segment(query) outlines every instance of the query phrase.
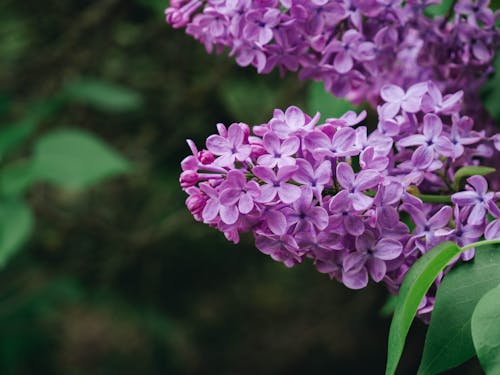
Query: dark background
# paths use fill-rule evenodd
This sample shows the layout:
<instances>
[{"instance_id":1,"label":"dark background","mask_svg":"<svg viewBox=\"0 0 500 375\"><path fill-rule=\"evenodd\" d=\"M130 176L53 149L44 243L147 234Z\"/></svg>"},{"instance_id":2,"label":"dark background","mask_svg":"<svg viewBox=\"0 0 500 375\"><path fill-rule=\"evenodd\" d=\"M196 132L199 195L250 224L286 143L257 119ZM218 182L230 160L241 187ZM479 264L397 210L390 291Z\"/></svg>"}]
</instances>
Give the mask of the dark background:
<instances>
[{"instance_id":1,"label":"dark background","mask_svg":"<svg viewBox=\"0 0 500 375\"><path fill-rule=\"evenodd\" d=\"M0 272L0 375L8 374L309 374L383 374L390 318L379 315L388 294L382 285L371 285L363 291L351 291L316 272L310 263L289 270L257 251L248 235L236 246L226 241L221 233L194 221L184 206L185 196L178 186L179 162L189 151L184 138L193 138L200 146L208 135L214 133L216 122L245 121L252 125L270 119L273 107L306 106L309 86L290 75L283 80L278 75L260 76L252 69L242 69L226 56L207 55L200 44L164 23L163 10L169 3L155 0L44 1L34 0L0 0L0 114L5 122L22 117L34 104L54 95L74 79L93 79L120 85L141 96L140 104L123 112L77 102L54 111L44 118L34 137L69 124L89 131L105 140L135 165L132 172L82 192L68 191L39 183L26 196L36 215L36 231L25 247ZM426 328L418 321L411 330L399 373L416 374ZM475 362L449 374L480 374Z\"/></svg>"}]
</instances>

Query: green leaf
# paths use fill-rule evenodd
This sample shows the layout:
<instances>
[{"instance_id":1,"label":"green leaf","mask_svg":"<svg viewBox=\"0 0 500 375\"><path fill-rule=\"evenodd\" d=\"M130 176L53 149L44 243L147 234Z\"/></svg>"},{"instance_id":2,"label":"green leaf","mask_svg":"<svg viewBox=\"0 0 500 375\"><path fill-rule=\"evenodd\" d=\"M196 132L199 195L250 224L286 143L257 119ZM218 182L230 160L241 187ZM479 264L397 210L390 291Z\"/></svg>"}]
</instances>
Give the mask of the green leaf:
<instances>
[{"instance_id":1,"label":"green leaf","mask_svg":"<svg viewBox=\"0 0 500 375\"><path fill-rule=\"evenodd\" d=\"M449 13L451 7L454 2L453 0L445 0L441 2L441 3L428 6L425 10L425 14L432 17L439 16L443 16Z\"/></svg>"},{"instance_id":2,"label":"green leaf","mask_svg":"<svg viewBox=\"0 0 500 375\"><path fill-rule=\"evenodd\" d=\"M478 303L473 313L471 323L471 329L474 346L478 357L483 368L486 374L495 375L500 374L500 285L485 294Z\"/></svg>"},{"instance_id":3,"label":"green leaf","mask_svg":"<svg viewBox=\"0 0 500 375\"><path fill-rule=\"evenodd\" d=\"M337 118L341 116L347 111L356 109L357 108L348 101L344 99L337 98L330 93L325 91L323 83L317 82L312 82L309 87L307 108L309 113L312 115L317 112L321 112L321 121L323 121L327 118Z\"/></svg>"},{"instance_id":4,"label":"green leaf","mask_svg":"<svg viewBox=\"0 0 500 375\"><path fill-rule=\"evenodd\" d=\"M481 89L481 95L484 104L489 113L498 121L500 121L500 106L497 104L500 103L500 54L497 55L494 61L494 74Z\"/></svg>"},{"instance_id":5,"label":"green leaf","mask_svg":"<svg viewBox=\"0 0 500 375\"><path fill-rule=\"evenodd\" d=\"M389 295L385 303L379 312L380 316L384 317L388 317L392 315L394 313L396 305L397 305L397 296L393 295Z\"/></svg>"},{"instance_id":6,"label":"green leaf","mask_svg":"<svg viewBox=\"0 0 500 375\"><path fill-rule=\"evenodd\" d=\"M30 121L20 123L9 126L3 127L0 131L0 159L4 156L9 152L13 150L21 144L36 128L36 124Z\"/></svg>"},{"instance_id":7,"label":"green leaf","mask_svg":"<svg viewBox=\"0 0 500 375\"><path fill-rule=\"evenodd\" d=\"M250 123L257 123L265 121L268 116L272 112L274 108L278 108L280 105L278 101L279 97L276 91L271 85L260 80L255 81L241 80L235 80L221 85L219 95L232 116L237 119L243 118Z\"/></svg>"},{"instance_id":8,"label":"green leaf","mask_svg":"<svg viewBox=\"0 0 500 375\"><path fill-rule=\"evenodd\" d=\"M14 163L7 166L0 170L0 193L5 196L17 196L23 194L26 190L34 181L32 166L32 161L22 160L24 161L17 161Z\"/></svg>"},{"instance_id":9,"label":"green leaf","mask_svg":"<svg viewBox=\"0 0 500 375\"><path fill-rule=\"evenodd\" d=\"M436 246L427 253L422 256L411 268L405 278L400 290L396 307L390 327L388 349L388 355L386 369L386 375L394 374L403 350L406 337L419 305L430 287L438 275L450 261L462 251L455 243L449 242L445 242Z\"/></svg>"},{"instance_id":10,"label":"green leaf","mask_svg":"<svg viewBox=\"0 0 500 375\"><path fill-rule=\"evenodd\" d=\"M142 106L143 102L142 96L137 92L125 87L99 80L87 78L75 81L67 86L64 91L67 99L82 103L93 107L100 110L111 112L118 112L134 110L138 109Z\"/></svg>"},{"instance_id":11,"label":"green leaf","mask_svg":"<svg viewBox=\"0 0 500 375\"><path fill-rule=\"evenodd\" d=\"M32 170L34 178L46 180L63 187L74 188L85 188L102 180L125 172L129 170L129 164L123 157L104 143L90 134L79 130L66 129L50 133L39 139L36 145Z\"/></svg>"},{"instance_id":12,"label":"green leaf","mask_svg":"<svg viewBox=\"0 0 500 375\"><path fill-rule=\"evenodd\" d=\"M473 261L457 265L446 276L438 289L435 304L427 334L419 374L424 375L432 375L459 365L474 356L474 349L470 331L470 321L474 308L482 295L500 283L500 248L496 246L486 246L476 249L475 257Z\"/></svg>"},{"instance_id":13,"label":"green leaf","mask_svg":"<svg viewBox=\"0 0 500 375\"><path fill-rule=\"evenodd\" d=\"M466 166L459 169L455 174L453 184L454 188L456 191L460 190L461 181L465 178L476 175L481 175L483 176L495 172L495 168L490 167L478 166Z\"/></svg>"},{"instance_id":14,"label":"green leaf","mask_svg":"<svg viewBox=\"0 0 500 375\"><path fill-rule=\"evenodd\" d=\"M0 266L4 266L7 261L18 251L31 234L33 227L33 219L31 211L25 204L25 203L19 200L8 200L0 202Z\"/></svg>"},{"instance_id":15,"label":"green leaf","mask_svg":"<svg viewBox=\"0 0 500 375\"><path fill-rule=\"evenodd\" d=\"M65 99L63 93L58 93L50 97L37 100L32 102L27 106L23 121L29 122L38 123L45 120L49 117L54 115L62 109L65 103Z\"/></svg>"}]
</instances>

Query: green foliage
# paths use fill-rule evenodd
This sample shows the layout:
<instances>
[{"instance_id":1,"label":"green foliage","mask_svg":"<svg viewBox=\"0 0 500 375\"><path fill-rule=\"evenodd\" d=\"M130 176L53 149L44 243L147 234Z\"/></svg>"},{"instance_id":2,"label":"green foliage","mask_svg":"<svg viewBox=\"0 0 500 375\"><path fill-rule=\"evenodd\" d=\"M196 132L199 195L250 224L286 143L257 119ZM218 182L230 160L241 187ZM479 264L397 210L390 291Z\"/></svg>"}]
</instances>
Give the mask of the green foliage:
<instances>
[{"instance_id":1,"label":"green foliage","mask_svg":"<svg viewBox=\"0 0 500 375\"><path fill-rule=\"evenodd\" d=\"M7 196L17 196L21 195L30 187L33 182L32 163L32 159L27 160L20 160L10 164L0 170L0 195Z\"/></svg>"},{"instance_id":2,"label":"green foliage","mask_svg":"<svg viewBox=\"0 0 500 375\"><path fill-rule=\"evenodd\" d=\"M461 183L463 179L476 175L481 175L483 176L495 172L495 168L480 166L466 166L459 169L455 174L453 184L454 189L457 191L460 189Z\"/></svg>"},{"instance_id":3,"label":"green foliage","mask_svg":"<svg viewBox=\"0 0 500 375\"><path fill-rule=\"evenodd\" d=\"M472 314L475 307L482 295L500 283L500 250L498 246L486 246L477 249L474 260L454 267L444 279L438 290L434 308L427 334L419 374L424 375L432 375L456 366L466 361L474 355L474 349L471 334L470 323Z\"/></svg>"},{"instance_id":4,"label":"green foliage","mask_svg":"<svg viewBox=\"0 0 500 375\"><path fill-rule=\"evenodd\" d=\"M219 93L221 97L231 114L236 119L242 119L251 124L258 123L266 120L271 117L273 109L279 107L278 100L279 94L263 81L254 82L247 80L240 80L229 84L223 84Z\"/></svg>"},{"instance_id":5,"label":"green foliage","mask_svg":"<svg viewBox=\"0 0 500 375\"><path fill-rule=\"evenodd\" d=\"M35 123L30 121L26 121L21 123L9 126L6 126L0 129L0 160L10 151L14 149L28 137L34 131L36 127Z\"/></svg>"},{"instance_id":6,"label":"green foliage","mask_svg":"<svg viewBox=\"0 0 500 375\"><path fill-rule=\"evenodd\" d=\"M90 78L82 78L67 85L64 91L65 97L68 100L78 102L95 108L99 110L110 112L119 112L136 110L142 107L143 100L140 94L128 88L101 80Z\"/></svg>"},{"instance_id":7,"label":"green foliage","mask_svg":"<svg viewBox=\"0 0 500 375\"><path fill-rule=\"evenodd\" d=\"M307 107L308 111L311 115L317 112L321 112L321 121L323 121L327 118L337 118L344 114L347 111L357 109L350 102L344 99L334 97L331 93L325 91L323 83L319 82L312 82L309 86Z\"/></svg>"},{"instance_id":8,"label":"green foliage","mask_svg":"<svg viewBox=\"0 0 500 375\"><path fill-rule=\"evenodd\" d=\"M497 122L500 122L500 105L497 103L500 103L500 56L498 53L494 62L494 66L495 72L492 78L484 85L482 89L482 93L483 103L491 115L495 118Z\"/></svg>"},{"instance_id":9,"label":"green foliage","mask_svg":"<svg viewBox=\"0 0 500 375\"><path fill-rule=\"evenodd\" d=\"M61 187L79 189L88 187L105 179L129 171L129 164L125 159L104 143L90 134L79 130L58 130L47 134L36 141L34 156L30 159L18 160L0 169L0 204L0 266L4 265L21 247L32 232L33 222L31 211L19 197L34 183L41 180L51 182ZM0 151L6 152L15 148L34 130L34 125L30 122L22 125L5 128L0 144Z\"/></svg>"},{"instance_id":10,"label":"green foliage","mask_svg":"<svg viewBox=\"0 0 500 375\"><path fill-rule=\"evenodd\" d=\"M472 336L475 349L483 369L489 375L493 375L500 374L500 285L485 294L478 303L472 315L471 326Z\"/></svg>"},{"instance_id":11,"label":"green foliage","mask_svg":"<svg viewBox=\"0 0 500 375\"><path fill-rule=\"evenodd\" d=\"M432 5L428 6L425 10L426 15L433 17L440 16L444 16L448 14L452 5L455 2L452 0L444 0L437 4Z\"/></svg>"},{"instance_id":12,"label":"green foliage","mask_svg":"<svg viewBox=\"0 0 500 375\"><path fill-rule=\"evenodd\" d=\"M45 354L41 348L45 345L49 344L44 336L43 329L40 324L40 320L46 321L59 312L65 305L72 304L82 299L82 288L70 278L54 278L49 280L42 280L38 279L36 283L25 288L16 289L12 294L2 289L2 303L0 307L0 330L2 334L2 340L0 340L0 362L2 366L2 374L19 374L27 353ZM38 277L33 272L30 277ZM9 271L3 269L4 273Z\"/></svg>"},{"instance_id":13,"label":"green foliage","mask_svg":"<svg viewBox=\"0 0 500 375\"><path fill-rule=\"evenodd\" d=\"M386 369L386 375L390 375L395 374L398 363L404 348L406 337L419 305L428 290L438 275L451 260L462 251L455 243L449 242L445 242L436 246L418 260L412 267L406 276L399 293L393 319L390 327L388 347L388 355Z\"/></svg>"},{"instance_id":14,"label":"green foliage","mask_svg":"<svg viewBox=\"0 0 500 375\"><path fill-rule=\"evenodd\" d=\"M24 202L16 199L9 200L4 200L0 201L0 267L3 267L13 254L14 255L18 251L30 235L33 228L33 219L31 211Z\"/></svg>"},{"instance_id":15,"label":"green foliage","mask_svg":"<svg viewBox=\"0 0 500 375\"><path fill-rule=\"evenodd\" d=\"M395 310L397 303L397 296L393 295L389 295L385 303L382 307L379 313L381 317L387 317L392 316Z\"/></svg>"},{"instance_id":16,"label":"green foliage","mask_svg":"<svg viewBox=\"0 0 500 375\"><path fill-rule=\"evenodd\" d=\"M46 180L63 187L72 188L85 188L102 180L129 171L129 166L127 161L107 145L91 135L83 131L66 129L68 130L59 130L48 134L39 139L36 144L31 172L34 179Z\"/></svg>"},{"instance_id":17,"label":"green foliage","mask_svg":"<svg viewBox=\"0 0 500 375\"><path fill-rule=\"evenodd\" d=\"M0 266L4 265L22 246L31 233L33 226L33 219L31 211L22 200L22 195L36 182L47 181L64 188L83 189L110 177L127 172L130 168L128 162L114 150L89 133L77 129L72 130L59 130L47 133L35 141L34 155L23 159L9 157L8 163L0 166ZM19 122L0 128L0 163L10 153L14 153L21 145L25 145L35 131L37 124L60 110L66 101L80 101L104 110L117 111L138 108L142 102L140 96L131 90L99 81L82 80L69 85L64 92L30 104L26 110L24 118Z\"/></svg>"}]
</instances>

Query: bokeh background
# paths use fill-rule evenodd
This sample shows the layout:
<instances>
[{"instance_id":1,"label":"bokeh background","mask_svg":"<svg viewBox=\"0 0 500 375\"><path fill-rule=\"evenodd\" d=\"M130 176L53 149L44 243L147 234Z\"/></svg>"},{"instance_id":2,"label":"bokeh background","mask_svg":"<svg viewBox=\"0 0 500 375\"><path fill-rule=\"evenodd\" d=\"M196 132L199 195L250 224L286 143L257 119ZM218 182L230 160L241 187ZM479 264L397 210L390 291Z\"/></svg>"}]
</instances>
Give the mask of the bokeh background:
<instances>
[{"instance_id":1,"label":"bokeh background","mask_svg":"<svg viewBox=\"0 0 500 375\"><path fill-rule=\"evenodd\" d=\"M207 55L203 47L179 30L173 30L164 23L163 10L169 3L157 0L23 0L0 0L0 127L34 117L38 127L9 158L16 159L28 156L36 139L54 130L70 126L94 134L124 156L132 166L129 172L84 189L63 189L48 183L38 183L23 194L37 221L30 237L0 271L0 374L190 374L383 374L390 317L380 314L388 295L380 284L355 293L317 273L309 263L289 270L257 251L248 235L237 246L226 241L221 233L194 221L184 206L185 197L178 185L179 161L190 152L184 140L192 137L200 146L218 122L244 121L254 125L269 119L274 108L284 108L293 104L315 111L314 103L323 100L321 88L288 76L282 79L276 74L261 77L252 69L242 69L225 56ZM399 373L416 374L426 327L417 321L411 331ZM475 360L448 374L481 374ZM57 99L71 87L72 96L62 105Z\"/></svg>"}]
</instances>

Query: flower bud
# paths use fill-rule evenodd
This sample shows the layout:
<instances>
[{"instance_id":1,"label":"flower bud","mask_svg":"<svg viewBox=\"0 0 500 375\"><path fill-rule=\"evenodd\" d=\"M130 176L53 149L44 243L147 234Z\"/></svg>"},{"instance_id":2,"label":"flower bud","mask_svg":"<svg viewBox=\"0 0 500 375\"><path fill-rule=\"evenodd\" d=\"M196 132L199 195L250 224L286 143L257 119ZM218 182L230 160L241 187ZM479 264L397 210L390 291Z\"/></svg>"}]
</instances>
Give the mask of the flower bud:
<instances>
[{"instance_id":1,"label":"flower bud","mask_svg":"<svg viewBox=\"0 0 500 375\"><path fill-rule=\"evenodd\" d=\"M198 160L192 155L185 157L181 162L181 167L183 171L192 170L196 170L198 167Z\"/></svg>"},{"instance_id":2,"label":"flower bud","mask_svg":"<svg viewBox=\"0 0 500 375\"><path fill-rule=\"evenodd\" d=\"M198 153L198 157L201 163L205 165L213 163L215 159L214 155L209 151L207 150L203 150Z\"/></svg>"},{"instance_id":3,"label":"flower bud","mask_svg":"<svg viewBox=\"0 0 500 375\"><path fill-rule=\"evenodd\" d=\"M202 211L205 206L206 203L204 198L201 194L197 193L199 194L189 195L185 202L187 207L192 214L196 216L201 214Z\"/></svg>"},{"instance_id":4,"label":"flower bud","mask_svg":"<svg viewBox=\"0 0 500 375\"><path fill-rule=\"evenodd\" d=\"M199 181L199 176L197 172L192 170L188 170L181 173L180 180L181 187L185 189L186 188L193 186Z\"/></svg>"}]
</instances>

